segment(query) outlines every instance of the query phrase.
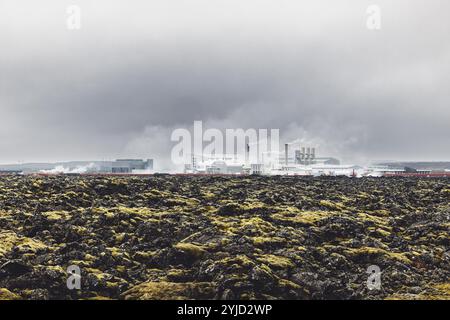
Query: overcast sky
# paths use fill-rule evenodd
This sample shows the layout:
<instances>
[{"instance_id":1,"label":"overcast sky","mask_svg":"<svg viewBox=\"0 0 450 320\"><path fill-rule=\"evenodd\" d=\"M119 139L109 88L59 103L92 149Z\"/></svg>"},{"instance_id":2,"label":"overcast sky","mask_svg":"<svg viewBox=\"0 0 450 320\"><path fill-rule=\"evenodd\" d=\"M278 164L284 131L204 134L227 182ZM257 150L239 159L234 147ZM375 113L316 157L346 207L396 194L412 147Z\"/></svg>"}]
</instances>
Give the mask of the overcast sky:
<instances>
[{"instance_id":1,"label":"overcast sky","mask_svg":"<svg viewBox=\"0 0 450 320\"><path fill-rule=\"evenodd\" d=\"M206 127L231 128L279 128L282 142L299 138L318 147L318 153L356 162L383 159L416 160L450 160L450 2L446 0L355 0L351 1L247 0L157 0L134 1L91 0L0 0L0 163L24 161L97 160L128 156L153 157L161 163L170 153L170 134L174 128L189 127L196 120L203 120ZM368 30L366 9L371 3L381 7L381 30ZM73 4L81 7L81 30L67 30L67 6Z\"/></svg>"}]
</instances>

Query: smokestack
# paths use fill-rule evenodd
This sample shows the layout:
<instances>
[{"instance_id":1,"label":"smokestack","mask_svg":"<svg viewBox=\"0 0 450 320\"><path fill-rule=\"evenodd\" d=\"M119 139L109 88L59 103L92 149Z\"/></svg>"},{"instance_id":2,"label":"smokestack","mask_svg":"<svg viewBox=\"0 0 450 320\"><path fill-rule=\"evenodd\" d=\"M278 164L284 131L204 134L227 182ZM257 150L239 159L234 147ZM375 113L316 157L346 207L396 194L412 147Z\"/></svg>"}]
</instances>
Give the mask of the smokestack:
<instances>
[{"instance_id":1,"label":"smokestack","mask_svg":"<svg viewBox=\"0 0 450 320\"><path fill-rule=\"evenodd\" d=\"M307 164L311 164L310 163L311 150L310 147L307 147L307 152L306 156L307 160Z\"/></svg>"},{"instance_id":2,"label":"smokestack","mask_svg":"<svg viewBox=\"0 0 450 320\"><path fill-rule=\"evenodd\" d=\"M302 147L301 150L302 150L301 153L302 164L305 164L305 147Z\"/></svg>"},{"instance_id":3,"label":"smokestack","mask_svg":"<svg viewBox=\"0 0 450 320\"><path fill-rule=\"evenodd\" d=\"M248 164L249 160L250 145L248 144L247 143L246 148L245 163Z\"/></svg>"},{"instance_id":4,"label":"smokestack","mask_svg":"<svg viewBox=\"0 0 450 320\"><path fill-rule=\"evenodd\" d=\"M315 148L312 148L311 155L311 160L315 160Z\"/></svg>"},{"instance_id":5,"label":"smokestack","mask_svg":"<svg viewBox=\"0 0 450 320\"><path fill-rule=\"evenodd\" d=\"M287 167L288 163L288 145L286 142L285 147L285 164Z\"/></svg>"},{"instance_id":6,"label":"smokestack","mask_svg":"<svg viewBox=\"0 0 450 320\"><path fill-rule=\"evenodd\" d=\"M300 152L302 151L299 150L295 150L295 164L301 164L301 156Z\"/></svg>"}]
</instances>

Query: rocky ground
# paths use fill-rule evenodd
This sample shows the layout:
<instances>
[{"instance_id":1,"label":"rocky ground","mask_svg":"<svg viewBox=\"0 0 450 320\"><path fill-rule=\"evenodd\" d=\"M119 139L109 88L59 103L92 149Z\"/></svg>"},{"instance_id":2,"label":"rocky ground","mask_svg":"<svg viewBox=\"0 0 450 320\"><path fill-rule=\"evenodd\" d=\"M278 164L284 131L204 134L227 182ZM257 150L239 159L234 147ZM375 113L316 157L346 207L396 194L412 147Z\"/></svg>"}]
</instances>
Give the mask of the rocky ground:
<instances>
[{"instance_id":1,"label":"rocky ground","mask_svg":"<svg viewBox=\"0 0 450 320\"><path fill-rule=\"evenodd\" d=\"M0 176L0 299L318 299L450 299L450 179L374 178L353 179L349 178L248 177L175 176L161 175L152 177L24 176ZM81 290L68 290L66 268L75 264L81 268ZM369 290L367 286L367 267L375 265L381 269L381 289Z\"/></svg>"}]
</instances>

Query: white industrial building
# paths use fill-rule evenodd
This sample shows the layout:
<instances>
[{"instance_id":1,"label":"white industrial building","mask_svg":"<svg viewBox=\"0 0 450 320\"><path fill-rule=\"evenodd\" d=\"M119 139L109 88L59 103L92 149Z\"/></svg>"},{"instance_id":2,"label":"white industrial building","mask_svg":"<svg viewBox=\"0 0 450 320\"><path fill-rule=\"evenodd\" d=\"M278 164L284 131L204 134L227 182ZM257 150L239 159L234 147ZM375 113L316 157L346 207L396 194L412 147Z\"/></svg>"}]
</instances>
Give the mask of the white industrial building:
<instances>
[{"instance_id":1,"label":"white industrial building","mask_svg":"<svg viewBox=\"0 0 450 320\"><path fill-rule=\"evenodd\" d=\"M204 156L197 157L193 156L191 163L185 165L184 173L203 174L226 174L243 175L247 174L260 175L295 175L304 176L327 175L355 175L356 171L361 169L361 167L350 165L340 165L340 160L329 157L316 157L316 149L313 147L301 147L290 149L290 144L285 144L284 149L284 153L279 153L274 157L271 155L260 154L257 158L262 160L255 163L250 163L248 155L250 147L247 145L247 153L243 158L236 155L218 155L208 158Z\"/></svg>"}]
</instances>

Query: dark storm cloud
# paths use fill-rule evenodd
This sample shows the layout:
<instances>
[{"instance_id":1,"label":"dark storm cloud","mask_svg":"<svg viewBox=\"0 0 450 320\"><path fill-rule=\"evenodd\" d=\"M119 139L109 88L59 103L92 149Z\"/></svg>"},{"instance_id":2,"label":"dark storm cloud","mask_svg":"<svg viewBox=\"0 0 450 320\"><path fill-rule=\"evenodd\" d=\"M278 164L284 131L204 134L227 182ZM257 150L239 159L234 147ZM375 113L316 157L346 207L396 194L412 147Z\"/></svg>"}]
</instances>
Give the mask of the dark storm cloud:
<instances>
[{"instance_id":1,"label":"dark storm cloud","mask_svg":"<svg viewBox=\"0 0 450 320\"><path fill-rule=\"evenodd\" d=\"M448 39L450 3L440 1L375 1L382 9L382 30L370 32L365 26L367 1L265 1L179 1L169 3L162 1L138 1L132 5L117 1L45 1L18 6L15 1L6 1L3 6L0 39L5 49L0 52L0 100L3 124L0 132L1 162L24 160L94 159L136 153L164 157L166 152L171 129L182 126L187 127L196 119L218 127L280 128L282 137L289 139L299 137L320 144L323 151L350 160L391 158L408 159L449 159L450 116L449 103L450 45ZM65 7L76 3L82 8L82 30L69 32L65 27Z\"/></svg>"}]
</instances>

